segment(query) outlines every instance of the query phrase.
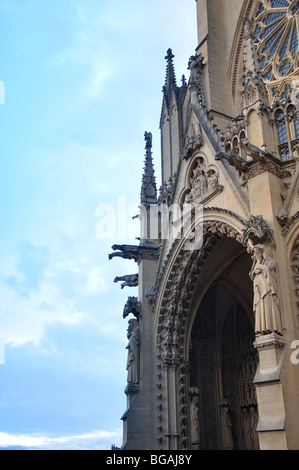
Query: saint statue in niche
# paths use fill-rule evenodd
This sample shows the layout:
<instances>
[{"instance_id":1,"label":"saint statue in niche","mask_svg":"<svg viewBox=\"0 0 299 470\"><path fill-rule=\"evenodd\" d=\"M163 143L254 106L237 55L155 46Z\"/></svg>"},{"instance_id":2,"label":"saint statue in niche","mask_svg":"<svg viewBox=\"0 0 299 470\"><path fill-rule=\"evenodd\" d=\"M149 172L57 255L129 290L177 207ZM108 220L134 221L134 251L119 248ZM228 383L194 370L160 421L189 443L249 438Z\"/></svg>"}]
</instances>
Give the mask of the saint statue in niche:
<instances>
[{"instance_id":1,"label":"saint statue in niche","mask_svg":"<svg viewBox=\"0 0 299 470\"><path fill-rule=\"evenodd\" d=\"M128 323L127 337L129 341L127 347L128 351L127 366L128 375L127 376L127 382L131 384L138 384L139 380L139 360L140 338L140 331L139 324L137 319L130 319Z\"/></svg>"},{"instance_id":2,"label":"saint statue in niche","mask_svg":"<svg viewBox=\"0 0 299 470\"><path fill-rule=\"evenodd\" d=\"M208 195L212 193L217 189L218 185L218 177L214 170L210 170L206 173L204 166L203 158L199 158L190 178L190 184L191 188L190 192L186 195L185 202L190 202L196 199L201 200Z\"/></svg>"},{"instance_id":3,"label":"saint statue in niche","mask_svg":"<svg viewBox=\"0 0 299 470\"><path fill-rule=\"evenodd\" d=\"M234 450L234 446L232 432L232 423L229 410L229 404L227 400L223 399L220 404L220 415L221 419L222 437L222 449L225 450Z\"/></svg>"},{"instance_id":4,"label":"saint statue in niche","mask_svg":"<svg viewBox=\"0 0 299 470\"><path fill-rule=\"evenodd\" d=\"M253 308L255 316L255 329L256 335L263 335L274 332L282 336L282 326L280 312L277 298L277 294L275 270L275 261L269 256L266 253L264 245L260 244L253 247L253 265L250 273L250 277L253 281L254 287L254 303Z\"/></svg>"},{"instance_id":5,"label":"saint statue in niche","mask_svg":"<svg viewBox=\"0 0 299 470\"><path fill-rule=\"evenodd\" d=\"M200 442L199 421L199 392L197 388L193 386L190 390L191 398L190 408L191 428L191 441L192 445L194 445L198 446Z\"/></svg>"}]
</instances>

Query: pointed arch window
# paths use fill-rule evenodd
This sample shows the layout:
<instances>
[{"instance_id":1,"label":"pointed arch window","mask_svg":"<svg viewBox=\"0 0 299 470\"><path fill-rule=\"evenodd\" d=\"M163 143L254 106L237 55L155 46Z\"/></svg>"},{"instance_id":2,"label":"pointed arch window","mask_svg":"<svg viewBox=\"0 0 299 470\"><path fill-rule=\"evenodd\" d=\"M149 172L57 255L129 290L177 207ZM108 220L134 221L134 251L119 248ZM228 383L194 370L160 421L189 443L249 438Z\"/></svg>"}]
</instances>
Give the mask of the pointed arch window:
<instances>
[{"instance_id":1,"label":"pointed arch window","mask_svg":"<svg viewBox=\"0 0 299 470\"><path fill-rule=\"evenodd\" d=\"M285 118L284 114L282 110L278 109L275 113L275 123L277 128L278 146L280 157L282 160L286 160L290 158L290 154L288 142L288 132Z\"/></svg>"},{"instance_id":2,"label":"pointed arch window","mask_svg":"<svg viewBox=\"0 0 299 470\"><path fill-rule=\"evenodd\" d=\"M291 139L293 140L295 139L299 139L299 125L298 114L296 108L292 105L291 104L288 108L287 112L288 114L288 120L289 122Z\"/></svg>"},{"instance_id":3,"label":"pointed arch window","mask_svg":"<svg viewBox=\"0 0 299 470\"><path fill-rule=\"evenodd\" d=\"M279 144L284 144L288 142L288 140L287 129L283 112L280 110L278 110L275 114L275 118L277 127L278 139Z\"/></svg>"}]
</instances>

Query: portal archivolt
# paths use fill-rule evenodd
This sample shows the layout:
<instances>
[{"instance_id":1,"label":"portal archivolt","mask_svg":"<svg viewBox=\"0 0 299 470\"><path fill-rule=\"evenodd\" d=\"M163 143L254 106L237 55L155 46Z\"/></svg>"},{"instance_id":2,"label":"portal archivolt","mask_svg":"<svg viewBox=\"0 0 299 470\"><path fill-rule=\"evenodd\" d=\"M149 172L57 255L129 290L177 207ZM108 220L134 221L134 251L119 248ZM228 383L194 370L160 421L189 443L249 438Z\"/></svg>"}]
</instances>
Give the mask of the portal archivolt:
<instances>
[{"instance_id":1,"label":"portal archivolt","mask_svg":"<svg viewBox=\"0 0 299 470\"><path fill-rule=\"evenodd\" d=\"M160 441L167 434L169 441L169 448L194 449L252 449L258 447L256 430L257 418L257 408L253 383L257 362L256 354L253 346L254 338L254 323L252 311L253 291L252 282L249 276L252 260L241 241L241 232L223 222L205 223L203 248L199 251L190 252L178 251L167 282L164 286L158 322L157 341L159 389L163 389L163 382L167 391L166 400L176 404L176 420L170 414L169 404L165 406L168 416L159 415ZM159 396L159 409L164 410L162 392ZM170 384L178 384L175 389Z\"/></svg>"}]
</instances>

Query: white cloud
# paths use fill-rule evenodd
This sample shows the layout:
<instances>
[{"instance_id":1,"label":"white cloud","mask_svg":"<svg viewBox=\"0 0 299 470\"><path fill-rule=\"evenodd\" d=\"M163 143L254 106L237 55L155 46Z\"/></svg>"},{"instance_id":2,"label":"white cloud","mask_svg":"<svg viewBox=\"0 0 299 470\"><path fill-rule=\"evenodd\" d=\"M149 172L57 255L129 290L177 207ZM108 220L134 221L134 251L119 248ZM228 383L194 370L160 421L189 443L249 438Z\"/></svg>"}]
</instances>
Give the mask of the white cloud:
<instances>
[{"instance_id":1,"label":"white cloud","mask_svg":"<svg viewBox=\"0 0 299 470\"><path fill-rule=\"evenodd\" d=\"M27 449L54 450L82 450L86 449L103 450L109 450L112 444L120 445L122 433L120 429L113 431L97 430L87 433L71 436L51 437L40 434L16 434L0 433L0 447L4 448L13 447L22 447Z\"/></svg>"},{"instance_id":2,"label":"white cloud","mask_svg":"<svg viewBox=\"0 0 299 470\"><path fill-rule=\"evenodd\" d=\"M43 281L39 284L39 290L30 290L25 297L4 283L0 284L0 289L1 293L0 304L1 338L4 342L17 346L30 342L38 345L44 336L46 326L55 323L62 323L72 325L80 324L84 317L84 312L77 310L74 300L62 295L61 291L54 283Z\"/></svg>"},{"instance_id":3,"label":"white cloud","mask_svg":"<svg viewBox=\"0 0 299 470\"><path fill-rule=\"evenodd\" d=\"M90 270L90 271L87 276L87 281L86 288L88 293L93 294L97 294L99 293L107 290L109 286L104 278L104 269L101 267L95 267Z\"/></svg>"}]
</instances>

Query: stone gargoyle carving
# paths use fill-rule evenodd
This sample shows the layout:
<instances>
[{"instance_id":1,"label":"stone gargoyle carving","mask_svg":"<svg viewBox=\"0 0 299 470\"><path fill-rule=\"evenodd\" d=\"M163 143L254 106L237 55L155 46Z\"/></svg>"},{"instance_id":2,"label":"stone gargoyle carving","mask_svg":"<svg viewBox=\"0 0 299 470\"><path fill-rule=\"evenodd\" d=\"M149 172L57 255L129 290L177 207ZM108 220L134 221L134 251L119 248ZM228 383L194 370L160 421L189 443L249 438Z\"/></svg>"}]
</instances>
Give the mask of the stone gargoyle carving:
<instances>
[{"instance_id":1,"label":"stone gargoyle carving","mask_svg":"<svg viewBox=\"0 0 299 470\"><path fill-rule=\"evenodd\" d=\"M133 259L137 261L140 251L140 247L136 245L114 245L113 244L112 249L116 251L115 253L112 253L108 255L110 261L113 257L121 257L125 259ZM115 250L120 250L118 251Z\"/></svg>"},{"instance_id":2,"label":"stone gargoyle carving","mask_svg":"<svg viewBox=\"0 0 299 470\"><path fill-rule=\"evenodd\" d=\"M123 318L126 318L131 312L138 320L140 319L142 315L142 311L141 304L137 297L128 297L128 299L124 307L123 314Z\"/></svg>"},{"instance_id":3,"label":"stone gargoyle carving","mask_svg":"<svg viewBox=\"0 0 299 470\"><path fill-rule=\"evenodd\" d=\"M264 151L250 143L247 138L243 138L245 139L242 139L242 143L246 150L248 156L254 160L254 161L261 162L261 163L265 162L266 158L269 153Z\"/></svg>"},{"instance_id":4,"label":"stone gargoyle carving","mask_svg":"<svg viewBox=\"0 0 299 470\"><path fill-rule=\"evenodd\" d=\"M115 277L114 282L124 281L121 285L121 289L122 289L127 286L129 287L133 287L138 286L138 274L134 274L130 275L126 275L119 277Z\"/></svg>"},{"instance_id":5,"label":"stone gargoyle carving","mask_svg":"<svg viewBox=\"0 0 299 470\"><path fill-rule=\"evenodd\" d=\"M246 170L248 163L245 159L242 158L237 155L227 152L221 151L223 152L218 152L215 157L215 161L219 161L223 159L227 161L229 165L235 167L237 170L242 171Z\"/></svg>"}]
</instances>

